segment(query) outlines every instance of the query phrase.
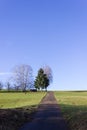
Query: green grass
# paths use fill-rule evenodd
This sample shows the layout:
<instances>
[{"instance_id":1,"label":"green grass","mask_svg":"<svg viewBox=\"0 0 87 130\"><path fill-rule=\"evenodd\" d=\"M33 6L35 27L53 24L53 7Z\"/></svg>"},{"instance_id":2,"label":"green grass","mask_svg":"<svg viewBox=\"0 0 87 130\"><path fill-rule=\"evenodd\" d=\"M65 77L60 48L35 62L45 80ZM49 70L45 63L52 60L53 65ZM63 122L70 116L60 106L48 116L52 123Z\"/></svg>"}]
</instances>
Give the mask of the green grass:
<instances>
[{"instance_id":1,"label":"green grass","mask_svg":"<svg viewBox=\"0 0 87 130\"><path fill-rule=\"evenodd\" d=\"M38 105L43 97L46 95L46 92L27 92L26 94L21 92L1 92L0 95L0 130L19 130L19 129L24 123L29 122L33 119L33 114L37 111Z\"/></svg>"},{"instance_id":2,"label":"green grass","mask_svg":"<svg viewBox=\"0 0 87 130\"><path fill-rule=\"evenodd\" d=\"M39 103L44 96L45 96L46 92L33 92L35 93L31 92L27 92L26 94L24 93L19 93L21 92L17 93L19 92L15 93L9 92L11 93L0 93L0 108L14 108L26 106L36 105L39 104Z\"/></svg>"},{"instance_id":3,"label":"green grass","mask_svg":"<svg viewBox=\"0 0 87 130\"><path fill-rule=\"evenodd\" d=\"M86 130L87 128L87 92L82 92L78 91L80 92L76 91L76 92L74 91L72 92L55 92L55 96L58 102L59 105L60 103L60 108L64 117L67 122L68 126L71 130Z\"/></svg>"}]
</instances>

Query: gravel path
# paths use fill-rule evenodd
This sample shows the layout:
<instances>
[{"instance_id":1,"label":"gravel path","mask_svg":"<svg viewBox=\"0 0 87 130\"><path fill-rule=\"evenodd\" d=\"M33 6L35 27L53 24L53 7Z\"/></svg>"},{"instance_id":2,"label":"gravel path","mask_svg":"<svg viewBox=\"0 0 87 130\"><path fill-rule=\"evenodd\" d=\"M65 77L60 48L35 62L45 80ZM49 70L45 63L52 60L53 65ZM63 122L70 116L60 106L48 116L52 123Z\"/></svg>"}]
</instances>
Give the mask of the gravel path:
<instances>
[{"instance_id":1,"label":"gravel path","mask_svg":"<svg viewBox=\"0 0 87 130\"><path fill-rule=\"evenodd\" d=\"M38 109L37 113L35 115L34 119L31 121L33 122L27 123L19 130L68 130L65 122L63 118L62 117L61 113L56 100L54 96L53 92L48 92L47 94L41 102Z\"/></svg>"}]
</instances>

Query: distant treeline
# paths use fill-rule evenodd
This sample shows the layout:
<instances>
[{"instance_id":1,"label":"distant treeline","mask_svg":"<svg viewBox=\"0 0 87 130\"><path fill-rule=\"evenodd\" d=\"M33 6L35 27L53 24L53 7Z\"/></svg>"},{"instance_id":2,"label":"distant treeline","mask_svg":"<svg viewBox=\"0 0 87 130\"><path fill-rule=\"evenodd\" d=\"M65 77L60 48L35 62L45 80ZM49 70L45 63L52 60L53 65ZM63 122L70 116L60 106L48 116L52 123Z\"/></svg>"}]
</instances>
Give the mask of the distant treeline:
<instances>
[{"instance_id":1,"label":"distant treeline","mask_svg":"<svg viewBox=\"0 0 87 130\"><path fill-rule=\"evenodd\" d=\"M49 66L45 66L39 69L36 78L35 76L35 81L33 78L33 71L30 65L28 65L22 64L24 65L15 66L12 73L13 73L13 75L10 79L10 80L5 83L4 84L1 80L0 83L0 91L3 92L9 91L12 92L19 92L23 91L21 92L30 91L45 90L47 91L47 87L49 86L53 79L52 75L52 71L50 67Z\"/></svg>"}]
</instances>

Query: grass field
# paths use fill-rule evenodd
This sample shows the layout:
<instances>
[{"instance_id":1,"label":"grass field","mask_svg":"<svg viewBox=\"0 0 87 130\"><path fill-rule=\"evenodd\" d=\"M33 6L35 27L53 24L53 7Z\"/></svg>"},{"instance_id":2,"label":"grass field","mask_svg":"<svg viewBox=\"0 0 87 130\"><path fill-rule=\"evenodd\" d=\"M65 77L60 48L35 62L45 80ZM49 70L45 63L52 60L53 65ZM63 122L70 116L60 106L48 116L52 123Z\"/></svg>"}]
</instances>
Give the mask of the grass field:
<instances>
[{"instance_id":1,"label":"grass field","mask_svg":"<svg viewBox=\"0 0 87 130\"><path fill-rule=\"evenodd\" d=\"M0 130L18 130L20 126L24 124L26 122L28 122L32 120L33 118L33 114L36 112L38 105L43 97L46 95L46 92L27 92L26 94L21 92L17 93L13 92L11 94L11 92L9 93L5 92L3 93L4 92L0 93Z\"/></svg>"},{"instance_id":2,"label":"grass field","mask_svg":"<svg viewBox=\"0 0 87 130\"><path fill-rule=\"evenodd\" d=\"M78 91L80 92L76 91L77 92L73 91L75 92L55 92L55 96L58 102L59 105L60 103L60 108L65 119L66 119L68 126L70 129L71 130L87 130L87 92L82 92Z\"/></svg>"},{"instance_id":3,"label":"grass field","mask_svg":"<svg viewBox=\"0 0 87 130\"><path fill-rule=\"evenodd\" d=\"M12 92L13 93L9 92L11 93L0 93L0 108L16 108L24 106L28 106L35 105L39 104L39 103L44 95L47 93L45 92L37 92L31 93L33 92L27 92L26 94L24 93L18 92L20 93L16 92L18 93Z\"/></svg>"},{"instance_id":4,"label":"grass field","mask_svg":"<svg viewBox=\"0 0 87 130\"><path fill-rule=\"evenodd\" d=\"M6 93L8 92L2 93L4 92L0 93L0 130L18 130L19 127L26 122L32 120L32 115L37 109L37 107L41 100L46 94L46 92L27 92L26 94L24 93L19 92L15 93L14 92ZM64 117L67 122L69 129L70 130L87 130L87 92L79 92L76 91L72 92L54 92L56 98L58 102L59 105L60 103L60 108Z\"/></svg>"}]
</instances>

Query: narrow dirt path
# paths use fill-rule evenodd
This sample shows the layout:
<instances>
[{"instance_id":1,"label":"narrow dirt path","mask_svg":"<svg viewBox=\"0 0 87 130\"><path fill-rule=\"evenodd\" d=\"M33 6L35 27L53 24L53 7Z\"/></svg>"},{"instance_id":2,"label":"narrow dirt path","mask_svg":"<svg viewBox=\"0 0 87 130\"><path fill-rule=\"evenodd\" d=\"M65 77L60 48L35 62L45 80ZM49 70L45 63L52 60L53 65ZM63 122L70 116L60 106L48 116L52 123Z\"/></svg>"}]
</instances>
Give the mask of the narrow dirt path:
<instances>
[{"instance_id":1,"label":"narrow dirt path","mask_svg":"<svg viewBox=\"0 0 87 130\"><path fill-rule=\"evenodd\" d=\"M47 94L41 102L39 106L38 110L33 120L31 121L33 122L27 123L19 130L68 130L65 122L63 118L62 117L61 113L56 100L54 96L53 92L48 92Z\"/></svg>"}]
</instances>

